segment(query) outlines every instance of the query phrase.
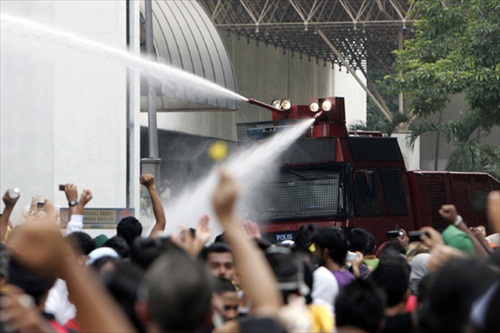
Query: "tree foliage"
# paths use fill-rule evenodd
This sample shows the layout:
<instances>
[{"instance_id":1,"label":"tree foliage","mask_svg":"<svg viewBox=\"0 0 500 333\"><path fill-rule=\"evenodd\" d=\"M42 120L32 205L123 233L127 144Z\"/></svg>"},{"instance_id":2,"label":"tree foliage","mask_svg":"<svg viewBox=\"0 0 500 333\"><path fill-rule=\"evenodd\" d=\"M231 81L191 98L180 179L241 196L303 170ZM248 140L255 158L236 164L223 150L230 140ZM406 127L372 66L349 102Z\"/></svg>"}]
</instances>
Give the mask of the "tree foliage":
<instances>
[{"instance_id":1,"label":"tree foliage","mask_svg":"<svg viewBox=\"0 0 500 333\"><path fill-rule=\"evenodd\" d=\"M393 76L395 87L404 92L409 108L416 116L427 116L444 108L451 94L463 93L471 111L479 114L479 127L487 130L496 125L500 125L500 52L500 45L498 41L500 34L500 0L449 0L445 1L419 0L416 5L415 13L420 18L415 24L416 38L406 41L404 50L396 52L395 68L400 75Z\"/></svg>"},{"instance_id":2,"label":"tree foliage","mask_svg":"<svg viewBox=\"0 0 500 333\"><path fill-rule=\"evenodd\" d=\"M403 91L409 112L418 119L409 127L413 132L413 140L425 132L440 131L447 143L456 148L449 158L447 169L461 171L482 171L489 172L498 177L500 173L500 150L499 146L481 145L472 134L476 131L486 134L495 126L500 125L500 0L418 0L415 5L414 15L419 16L415 26L416 38L406 41L403 51L395 51L396 59L394 68L398 74L386 78L393 84L395 92ZM453 94L461 94L469 104L469 110L459 119L444 123L435 123L425 118L430 115L443 109Z\"/></svg>"}]
</instances>

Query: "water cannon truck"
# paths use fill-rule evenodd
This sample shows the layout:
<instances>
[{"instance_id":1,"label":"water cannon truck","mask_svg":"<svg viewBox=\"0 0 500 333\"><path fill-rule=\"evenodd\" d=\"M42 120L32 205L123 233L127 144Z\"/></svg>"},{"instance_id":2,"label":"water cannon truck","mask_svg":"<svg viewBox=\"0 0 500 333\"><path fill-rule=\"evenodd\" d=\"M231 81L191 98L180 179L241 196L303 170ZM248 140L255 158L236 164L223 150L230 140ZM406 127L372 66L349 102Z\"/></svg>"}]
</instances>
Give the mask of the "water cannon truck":
<instances>
[{"instance_id":1,"label":"water cannon truck","mask_svg":"<svg viewBox=\"0 0 500 333\"><path fill-rule=\"evenodd\" d=\"M272 241L279 242L292 239L300 227L312 223L320 226L361 227L372 233L379 244L387 240L387 232L400 228L410 231L429 225L441 231L450 223L440 217L438 211L443 204L454 204L468 226L486 225L485 207L487 192L500 189L500 182L487 173L407 170L397 139L383 136L380 132L349 132L346 128L344 99L339 97L311 98L308 105L294 105L288 100L274 100L271 105L250 99L249 103L265 108L273 112L271 121L244 123L237 124L238 139L241 144L267 138L278 131L303 119L314 117L315 121L309 130L279 157L280 170L276 178L262 186L250 217L259 223L261 229Z\"/></svg>"}]
</instances>

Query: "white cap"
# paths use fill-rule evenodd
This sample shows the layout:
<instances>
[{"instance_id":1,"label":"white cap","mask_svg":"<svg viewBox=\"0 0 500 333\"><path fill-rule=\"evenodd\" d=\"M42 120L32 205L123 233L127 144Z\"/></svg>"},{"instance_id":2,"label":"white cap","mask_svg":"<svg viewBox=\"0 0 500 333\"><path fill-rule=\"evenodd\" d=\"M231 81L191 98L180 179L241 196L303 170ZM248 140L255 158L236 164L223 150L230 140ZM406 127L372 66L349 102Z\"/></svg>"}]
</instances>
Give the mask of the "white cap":
<instances>
[{"instance_id":1,"label":"white cap","mask_svg":"<svg viewBox=\"0 0 500 333\"><path fill-rule=\"evenodd\" d=\"M92 264L99 259L105 257L120 258L119 254L113 249L109 247L101 247L96 249L89 253L88 257L85 264L87 265L91 265Z\"/></svg>"}]
</instances>

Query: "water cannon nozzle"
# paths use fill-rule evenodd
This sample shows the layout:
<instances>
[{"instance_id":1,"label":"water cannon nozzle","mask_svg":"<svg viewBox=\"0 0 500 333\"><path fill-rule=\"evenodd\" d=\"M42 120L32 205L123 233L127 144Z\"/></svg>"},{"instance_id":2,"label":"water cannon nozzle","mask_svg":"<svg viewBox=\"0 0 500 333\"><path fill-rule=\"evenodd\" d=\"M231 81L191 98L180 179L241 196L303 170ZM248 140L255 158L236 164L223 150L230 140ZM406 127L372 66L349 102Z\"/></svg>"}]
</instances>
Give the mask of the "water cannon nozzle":
<instances>
[{"instance_id":1,"label":"water cannon nozzle","mask_svg":"<svg viewBox=\"0 0 500 333\"><path fill-rule=\"evenodd\" d=\"M255 100L250 98L248 98L248 103L251 104L256 105L269 110L277 113L284 114L287 112L285 111L277 108L273 106L260 101Z\"/></svg>"}]
</instances>

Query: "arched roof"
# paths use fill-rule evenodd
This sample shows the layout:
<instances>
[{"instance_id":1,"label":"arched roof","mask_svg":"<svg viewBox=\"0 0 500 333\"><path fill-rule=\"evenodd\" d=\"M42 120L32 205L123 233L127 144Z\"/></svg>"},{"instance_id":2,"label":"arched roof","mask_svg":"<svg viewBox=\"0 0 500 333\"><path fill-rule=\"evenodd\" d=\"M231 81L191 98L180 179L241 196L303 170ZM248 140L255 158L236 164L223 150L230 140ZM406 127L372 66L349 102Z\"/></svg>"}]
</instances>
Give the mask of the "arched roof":
<instances>
[{"instance_id":1,"label":"arched roof","mask_svg":"<svg viewBox=\"0 0 500 333\"><path fill-rule=\"evenodd\" d=\"M207 15L203 7L196 1L185 0L181 1L152 0L153 22L153 32L154 46L159 62L168 64L206 79L234 92L237 90L235 77L231 62L224 44L217 29ZM157 99L158 111L198 110L237 110L237 101L230 98L214 97L203 95L191 95L188 91L182 94L176 93L171 93L166 89L162 89L161 97ZM143 21L144 7L141 11L141 20ZM141 30L141 44L144 35Z\"/></svg>"}]
</instances>

